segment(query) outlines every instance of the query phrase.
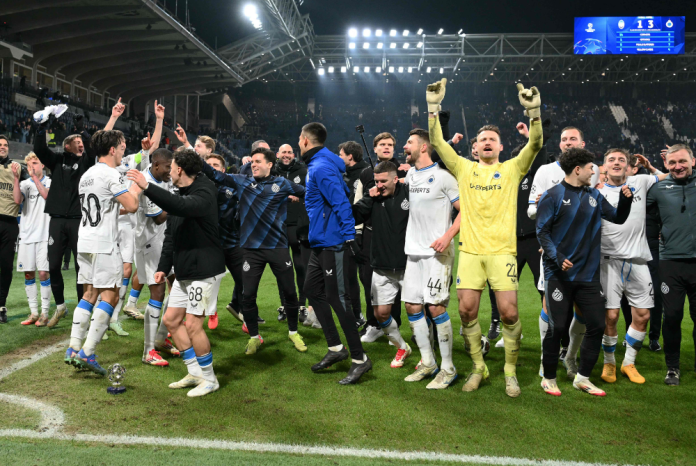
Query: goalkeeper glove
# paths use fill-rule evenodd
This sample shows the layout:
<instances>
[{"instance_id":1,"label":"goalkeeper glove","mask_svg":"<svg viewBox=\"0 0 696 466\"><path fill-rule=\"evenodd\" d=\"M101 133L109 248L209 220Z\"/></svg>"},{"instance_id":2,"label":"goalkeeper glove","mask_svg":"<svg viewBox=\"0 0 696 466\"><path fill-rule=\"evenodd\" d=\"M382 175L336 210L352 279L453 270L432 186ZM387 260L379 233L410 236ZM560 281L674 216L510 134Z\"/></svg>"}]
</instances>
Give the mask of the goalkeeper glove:
<instances>
[{"instance_id":1,"label":"goalkeeper glove","mask_svg":"<svg viewBox=\"0 0 696 466\"><path fill-rule=\"evenodd\" d=\"M443 78L442 80L427 86L426 96L426 100L428 105L428 113L437 113L440 111L441 107L440 105L445 95L445 90L447 79Z\"/></svg>"},{"instance_id":2,"label":"goalkeeper glove","mask_svg":"<svg viewBox=\"0 0 696 466\"><path fill-rule=\"evenodd\" d=\"M524 114L531 119L540 118L540 94L537 88L533 86L531 89L525 89L521 83L517 83L518 95L520 102L525 109Z\"/></svg>"}]
</instances>

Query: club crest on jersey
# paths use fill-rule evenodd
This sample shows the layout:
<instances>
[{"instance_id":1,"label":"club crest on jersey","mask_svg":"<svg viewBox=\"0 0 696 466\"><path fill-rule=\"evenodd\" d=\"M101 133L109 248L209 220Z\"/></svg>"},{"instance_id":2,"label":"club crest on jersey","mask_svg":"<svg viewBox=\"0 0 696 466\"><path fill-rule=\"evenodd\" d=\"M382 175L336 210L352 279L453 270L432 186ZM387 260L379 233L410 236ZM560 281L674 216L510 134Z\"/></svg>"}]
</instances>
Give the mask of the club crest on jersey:
<instances>
[{"instance_id":1,"label":"club crest on jersey","mask_svg":"<svg viewBox=\"0 0 696 466\"><path fill-rule=\"evenodd\" d=\"M435 179L434 175L432 175L428 178L427 182L430 184L432 184L433 183Z\"/></svg>"},{"instance_id":2,"label":"club crest on jersey","mask_svg":"<svg viewBox=\"0 0 696 466\"><path fill-rule=\"evenodd\" d=\"M275 193L279 192L280 188L278 185L274 184L273 183L272 190Z\"/></svg>"},{"instance_id":3,"label":"club crest on jersey","mask_svg":"<svg viewBox=\"0 0 696 466\"><path fill-rule=\"evenodd\" d=\"M23 269L23 265L24 264L20 263L19 262L18 267L20 270Z\"/></svg>"},{"instance_id":4,"label":"club crest on jersey","mask_svg":"<svg viewBox=\"0 0 696 466\"><path fill-rule=\"evenodd\" d=\"M250 185L252 189L254 189L258 186L257 185L256 183L251 183L251 185Z\"/></svg>"},{"instance_id":5,"label":"club crest on jersey","mask_svg":"<svg viewBox=\"0 0 696 466\"><path fill-rule=\"evenodd\" d=\"M458 286L461 282L461 280L459 276L458 275L456 279L456 283Z\"/></svg>"},{"instance_id":6,"label":"club crest on jersey","mask_svg":"<svg viewBox=\"0 0 696 466\"><path fill-rule=\"evenodd\" d=\"M243 269L246 273L247 272L250 270L250 265L246 260L243 265Z\"/></svg>"},{"instance_id":7,"label":"club crest on jersey","mask_svg":"<svg viewBox=\"0 0 696 466\"><path fill-rule=\"evenodd\" d=\"M227 189L225 191L225 196L229 199L233 197L233 192L231 190Z\"/></svg>"},{"instance_id":8,"label":"club crest on jersey","mask_svg":"<svg viewBox=\"0 0 696 466\"><path fill-rule=\"evenodd\" d=\"M493 179L497 179L496 180L501 178L501 174L497 171L496 171L493 176Z\"/></svg>"},{"instance_id":9,"label":"club crest on jersey","mask_svg":"<svg viewBox=\"0 0 696 466\"><path fill-rule=\"evenodd\" d=\"M53 240L52 236L49 236L48 244L51 245L55 244L54 243L54 238Z\"/></svg>"},{"instance_id":10,"label":"club crest on jersey","mask_svg":"<svg viewBox=\"0 0 696 466\"><path fill-rule=\"evenodd\" d=\"M286 266L289 267L291 267L292 263L291 261L287 262L286 261Z\"/></svg>"},{"instance_id":11,"label":"club crest on jersey","mask_svg":"<svg viewBox=\"0 0 696 466\"><path fill-rule=\"evenodd\" d=\"M293 182L297 184L301 182L301 180L299 176L296 176L293 181Z\"/></svg>"},{"instance_id":12,"label":"club crest on jersey","mask_svg":"<svg viewBox=\"0 0 696 466\"><path fill-rule=\"evenodd\" d=\"M661 290L663 294L668 294L669 292L669 288L664 281L661 285Z\"/></svg>"},{"instance_id":13,"label":"club crest on jersey","mask_svg":"<svg viewBox=\"0 0 696 466\"><path fill-rule=\"evenodd\" d=\"M356 179L354 183L354 189L357 189L358 184L360 180L358 179Z\"/></svg>"},{"instance_id":14,"label":"club crest on jersey","mask_svg":"<svg viewBox=\"0 0 696 466\"><path fill-rule=\"evenodd\" d=\"M561 291L557 289L554 289L556 290L552 293L552 297L555 301L559 302L563 299L563 295Z\"/></svg>"},{"instance_id":15,"label":"club crest on jersey","mask_svg":"<svg viewBox=\"0 0 696 466\"><path fill-rule=\"evenodd\" d=\"M408 210L410 206L410 204L408 200L406 199L404 199L401 204L401 208L404 210Z\"/></svg>"},{"instance_id":16,"label":"club crest on jersey","mask_svg":"<svg viewBox=\"0 0 696 466\"><path fill-rule=\"evenodd\" d=\"M595 198L591 197L589 197L589 203L592 207L596 207L597 206L597 202Z\"/></svg>"}]
</instances>

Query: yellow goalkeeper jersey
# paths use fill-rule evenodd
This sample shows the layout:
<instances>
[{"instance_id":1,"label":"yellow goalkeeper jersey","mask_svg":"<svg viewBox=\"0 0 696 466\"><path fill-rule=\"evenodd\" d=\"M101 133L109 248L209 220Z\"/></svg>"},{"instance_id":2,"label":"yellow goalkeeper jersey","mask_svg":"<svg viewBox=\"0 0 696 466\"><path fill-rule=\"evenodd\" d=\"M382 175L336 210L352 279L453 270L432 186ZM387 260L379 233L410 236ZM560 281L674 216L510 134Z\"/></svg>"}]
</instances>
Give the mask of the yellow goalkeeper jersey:
<instances>
[{"instance_id":1,"label":"yellow goalkeeper jersey","mask_svg":"<svg viewBox=\"0 0 696 466\"><path fill-rule=\"evenodd\" d=\"M438 118L431 116L429 120L429 136L432 145L459 183L461 222L459 237L459 249L470 254L487 255L516 254L516 226L518 187L520 182L531 166L543 143L541 121L530 121L530 139L517 157L503 163L487 166L462 158L444 141Z\"/></svg>"}]
</instances>

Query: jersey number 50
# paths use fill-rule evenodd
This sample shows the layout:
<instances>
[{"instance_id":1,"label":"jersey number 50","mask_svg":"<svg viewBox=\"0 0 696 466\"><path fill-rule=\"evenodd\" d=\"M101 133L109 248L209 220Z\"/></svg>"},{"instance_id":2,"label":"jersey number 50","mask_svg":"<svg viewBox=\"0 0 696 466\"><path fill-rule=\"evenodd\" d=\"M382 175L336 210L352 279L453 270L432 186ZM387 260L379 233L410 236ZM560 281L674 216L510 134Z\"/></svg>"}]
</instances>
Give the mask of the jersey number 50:
<instances>
[{"instance_id":1,"label":"jersey number 50","mask_svg":"<svg viewBox=\"0 0 696 466\"><path fill-rule=\"evenodd\" d=\"M85 226L89 220L90 227L94 227L98 226L101 220L101 209L99 201L97 197L93 192L86 197L86 203L85 200L85 195L83 194L79 196L81 205L82 213L83 211L82 225ZM93 217L92 210L92 205L93 203L96 210L96 218Z\"/></svg>"}]
</instances>

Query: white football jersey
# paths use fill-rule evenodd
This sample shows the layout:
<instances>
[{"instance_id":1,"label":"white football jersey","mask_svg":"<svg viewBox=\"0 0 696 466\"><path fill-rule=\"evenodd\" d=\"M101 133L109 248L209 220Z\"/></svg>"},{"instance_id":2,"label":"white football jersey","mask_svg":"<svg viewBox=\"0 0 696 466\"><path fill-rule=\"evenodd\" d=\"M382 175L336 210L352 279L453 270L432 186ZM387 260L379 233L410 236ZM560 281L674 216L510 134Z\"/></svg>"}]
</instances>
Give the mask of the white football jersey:
<instances>
[{"instance_id":1,"label":"white football jersey","mask_svg":"<svg viewBox=\"0 0 696 466\"><path fill-rule=\"evenodd\" d=\"M437 253L430 246L433 242L443 236L452 225L452 204L459 199L458 183L451 173L435 163L419 170L414 167L408 171L404 182L409 190L409 219L406 234L405 253L410 256L432 256ZM454 248L453 243L443 253L447 255L453 255Z\"/></svg>"},{"instance_id":2,"label":"white football jersey","mask_svg":"<svg viewBox=\"0 0 696 466\"><path fill-rule=\"evenodd\" d=\"M50 216L44 212L45 206L45 200L40 194L32 178L20 182L20 190L24 198L20 224L19 243L26 244L48 241L49 234L48 230L49 226ZM51 180L47 175L41 179L41 183L48 189L51 184Z\"/></svg>"},{"instance_id":3,"label":"white football jersey","mask_svg":"<svg viewBox=\"0 0 696 466\"><path fill-rule=\"evenodd\" d=\"M141 195L140 202L138 210L135 214L135 239L136 249L140 251L147 248L153 242L157 242L161 245L164 240L164 235L166 227L166 222L159 225L154 222L154 218L164 211L145 195ZM171 182L167 182L157 181L152 175L149 169L143 171L147 182L169 191L171 190Z\"/></svg>"},{"instance_id":4,"label":"white football jersey","mask_svg":"<svg viewBox=\"0 0 696 466\"><path fill-rule=\"evenodd\" d=\"M654 175L637 175L628 177L625 184L630 188L633 194L633 200L629 216L625 223L620 225L602 219L601 246L602 255L620 259L641 259L647 261L652 259L646 236L646 210L647 192L659 179ZM603 188L599 189L610 204L617 208L622 186L615 186L605 183Z\"/></svg>"},{"instance_id":5,"label":"white football jersey","mask_svg":"<svg viewBox=\"0 0 696 466\"><path fill-rule=\"evenodd\" d=\"M530 192L529 200L528 215L531 219L535 219L537 207L536 200L538 195L559 184L565 177L565 173L558 162L553 162L542 166L538 169L535 175ZM594 173L591 179L591 187L595 187L599 182L599 168L594 164L592 164Z\"/></svg>"},{"instance_id":6,"label":"white football jersey","mask_svg":"<svg viewBox=\"0 0 696 466\"><path fill-rule=\"evenodd\" d=\"M119 181L129 189L133 182L127 179L127 172L132 169L145 170L149 164L149 152L141 151L140 152L123 156L121 164L115 168L119 174ZM127 214L119 216L119 223L121 227L131 227L135 224L134 214ZM136 162L136 159L141 159L140 163Z\"/></svg>"},{"instance_id":7,"label":"white football jersey","mask_svg":"<svg viewBox=\"0 0 696 466\"><path fill-rule=\"evenodd\" d=\"M120 205L116 197L128 192L128 188L120 182L118 170L98 161L96 164L84 173L80 180L79 187L79 194L82 211L82 218L79 229L78 238L78 253L111 253L118 240L118 221Z\"/></svg>"}]
</instances>

